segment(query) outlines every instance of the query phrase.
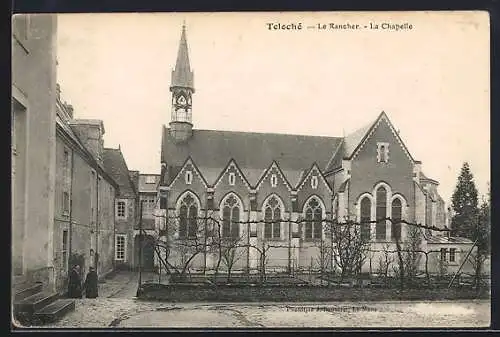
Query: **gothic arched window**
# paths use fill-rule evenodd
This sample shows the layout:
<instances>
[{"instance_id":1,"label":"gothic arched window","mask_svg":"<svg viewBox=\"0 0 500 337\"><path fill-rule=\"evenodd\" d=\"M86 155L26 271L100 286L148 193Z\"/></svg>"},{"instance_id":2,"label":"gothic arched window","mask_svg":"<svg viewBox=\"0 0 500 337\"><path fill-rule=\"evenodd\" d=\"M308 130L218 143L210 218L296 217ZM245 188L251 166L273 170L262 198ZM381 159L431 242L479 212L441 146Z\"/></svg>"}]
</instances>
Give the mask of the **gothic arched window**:
<instances>
[{"instance_id":1,"label":"gothic arched window","mask_svg":"<svg viewBox=\"0 0 500 337\"><path fill-rule=\"evenodd\" d=\"M309 239L322 238L322 210L321 206L319 202L316 198L312 198L307 204L305 210L305 238Z\"/></svg>"},{"instance_id":2,"label":"gothic arched window","mask_svg":"<svg viewBox=\"0 0 500 337\"><path fill-rule=\"evenodd\" d=\"M191 194L187 194L181 201L179 212L179 238L192 238L196 237L197 231L197 220L198 208L196 202L194 198Z\"/></svg>"},{"instance_id":3,"label":"gothic arched window","mask_svg":"<svg viewBox=\"0 0 500 337\"><path fill-rule=\"evenodd\" d=\"M371 218L371 202L370 198L366 197L364 197L361 201L360 210L361 232L361 239L366 241L370 240L371 235L370 234L371 222L370 224Z\"/></svg>"},{"instance_id":4,"label":"gothic arched window","mask_svg":"<svg viewBox=\"0 0 500 337\"><path fill-rule=\"evenodd\" d=\"M393 221L391 227L391 233L392 239L396 239L400 240L401 238L401 224L402 223L398 222L402 220L402 204L400 199L398 198L397 198L393 200L392 205L392 219Z\"/></svg>"},{"instance_id":5,"label":"gothic arched window","mask_svg":"<svg viewBox=\"0 0 500 337\"><path fill-rule=\"evenodd\" d=\"M229 197L225 199L222 209L223 209L222 218L223 218L222 235L226 238L230 237L235 238L239 237L239 232L240 210L240 206L238 201L234 195L230 195Z\"/></svg>"},{"instance_id":6,"label":"gothic arched window","mask_svg":"<svg viewBox=\"0 0 500 337\"><path fill-rule=\"evenodd\" d=\"M271 196L267 201L264 208L264 218L265 222L264 229L264 237L269 239L273 238L275 239L279 239L281 235L281 228L280 224L282 209L281 211L280 203L275 196Z\"/></svg>"},{"instance_id":7,"label":"gothic arched window","mask_svg":"<svg viewBox=\"0 0 500 337\"><path fill-rule=\"evenodd\" d=\"M376 228L376 240L386 240L386 221L384 220L387 216L387 193L385 188L381 186L377 189L376 194L376 221L377 219Z\"/></svg>"}]
</instances>

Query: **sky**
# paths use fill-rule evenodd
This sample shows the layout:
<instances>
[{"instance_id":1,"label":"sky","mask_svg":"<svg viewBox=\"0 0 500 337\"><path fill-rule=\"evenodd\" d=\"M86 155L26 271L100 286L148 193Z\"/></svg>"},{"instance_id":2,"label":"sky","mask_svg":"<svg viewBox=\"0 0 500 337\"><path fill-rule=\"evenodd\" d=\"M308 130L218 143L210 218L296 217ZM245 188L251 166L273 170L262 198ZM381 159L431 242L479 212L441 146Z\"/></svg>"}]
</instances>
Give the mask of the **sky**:
<instances>
[{"instance_id":1,"label":"sky","mask_svg":"<svg viewBox=\"0 0 500 337\"><path fill-rule=\"evenodd\" d=\"M415 159L422 161L423 173L441 183L438 189L447 204L450 200L463 162L468 161L480 194L485 194L490 177L490 135L489 18L486 12L397 13L383 12L352 13L182 13L58 14L58 82L61 86L62 99L73 105L75 118L102 119L105 127L105 147L121 148L130 169L148 173L160 173L161 127L169 124L171 108L170 76L174 66L183 22L186 26L191 66L194 72L193 120L194 128L207 129L333 136L343 136L374 121L381 111L385 111ZM318 30L317 24L360 24L360 30ZM267 23L302 24L302 30L270 30ZM411 25L412 29L395 30L381 29L382 23ZM380 25L378 30L370 29L370 23Z\"/></svg>"}]
</instances>

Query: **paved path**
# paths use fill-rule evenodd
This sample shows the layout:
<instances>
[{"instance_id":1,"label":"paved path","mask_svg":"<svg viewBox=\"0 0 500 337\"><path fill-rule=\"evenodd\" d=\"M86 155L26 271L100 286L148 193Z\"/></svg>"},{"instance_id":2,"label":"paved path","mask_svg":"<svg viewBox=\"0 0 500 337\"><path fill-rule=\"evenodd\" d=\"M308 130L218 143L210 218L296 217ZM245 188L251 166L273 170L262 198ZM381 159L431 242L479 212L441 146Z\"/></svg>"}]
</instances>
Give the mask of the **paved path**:
<instances>
[{"instance_id":1,"label":"paved path","mask_svg":"<svg viewBox=\"0 0 500 337\"><path fill-rule=\"evenodd\" d=\"M138 286L139 272L121 271L115 274L111 277L104 280L99 283L99 296L107 298L126 298L130 299L135 298ZM143 272L141 278L141 282L154 282L158 280L158 275L154 273L150 272Z\"/></svg>"}]
</instances>

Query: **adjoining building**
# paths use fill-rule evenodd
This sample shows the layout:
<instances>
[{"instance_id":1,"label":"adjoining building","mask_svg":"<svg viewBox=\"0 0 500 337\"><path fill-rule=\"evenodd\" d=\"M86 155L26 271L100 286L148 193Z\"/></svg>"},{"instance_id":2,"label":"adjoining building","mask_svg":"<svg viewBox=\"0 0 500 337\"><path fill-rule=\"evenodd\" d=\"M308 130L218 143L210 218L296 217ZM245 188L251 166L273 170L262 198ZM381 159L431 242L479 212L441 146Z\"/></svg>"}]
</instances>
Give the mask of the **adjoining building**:
<instances>
[{"instance_id":1,"label":"adjoining building","mask_svg":"<svg viewBox=\"0 0 500 337\"><path fill-rule=\"evenodd\" d=\"M117 269L129 269L134 266L133 243L133 230L137 223L138 219L138 196L136 184L134 182L134 177L130 173L126 162L120 147L118 149L104 148L104 164L106 169L115 180L119 186L119 190L114 204L115 222L114 243L115 241L114 256L115 265Z\"/></svg>"},{"instance_id":2,"label":"adjoining building","mask_svg":"<svg viewBox=\"0 0 500 337\"><path fill-rule=\"evenodd\" d=\"M14 287L27 282L42 282L47 288L54 289L55 279L54 254L54 232L56 153L56 47L57 19L55 15L47 14L38 15L17 15L13 17L12 28L12 101L11 124L11 157L12 169L11 173L12 227L12 270Z\"/></svg>"},{"instance_id":3,"label":"adjoining building","mask_svg":"<svg viewBox=\"0 0 500 337\"><path fill-rule=\"evenodd\" d=\"M58 291L62 292L66 291L68 272L73 264L80 264L84 276L89 267L95 267L100 278L113 270L114 233L115 225L114 208L115 196L118 190L118 184L106 170L103 161L103 136L105 132L102 120L75 119L73 115L73 106L61 101L59 85L57 87L56 144L56 164L54 238L54 264L57 276L56 283Z\"/></svg>"},{"instance_id":4,"label":"adjoining building","mask_svg":"<svg viewBox=\"0 0 500 337\"><path fill-rule=\"evenodd\" d=\"M28 288L38 282L43 284L43 290L49 294L66 292L68 273L71 264L80 264L84 275L90 266L94 266L101 278L113 269L114 243L114 200L118 185L105 170L102 162L104 125L100 120L74 119L73 107L61 100L57 76L56 46L57 42L57 16L48 14L23 14L14 16L12 27L12 109L11 113L12 205L12 264L13 288L17 290Z\"/></svg>"},{"instance_id":5,"label":"adjoining building","mask_svg":"<svg viewBox=\"0 0 500 337\"><path fill-rule=\"evenodd\" d=\"M158 200L157 196L160 179L160 174L144 174L140 173L138 177L138 187L140 203L142 206L142 215L140 218L142 221L142 228L143 232L141 234L139 222L137 223L134 229L134 254L136 263L134 267L138 267L139 257L142 253L141 269L151 271L155 269L155 265L157 266L155 255L156 225L156 221L155 210L158 205Z\"/></svg>"},{"instance_id":6,"label":"adjoining building","mask_svg":"<svg viewBox=\"0 0 500 337\"><path fill-rule=\"evenodd\" d=\"M163 128L161 151L161 178L159 190L162 210L157 213L166 219L160 225L164 241L170 240L170 261L181 265L184 257L179 244L182 240L194 240L203 233L191 219L212 214L220 219L223 237L240 238L246 246L241 253L245 256L235 264L235 269L246 270L259 268L259 251L250 247L261 247L264 243L282 247L270 248L266 264L272 270L286 270L317 265L321 245L331 239L324 231L323 220L354 220L359 222L374 221L361 227L362 236L369 241L372 250L381 250L388 245L394 249L396 239L405 242L410 227L404 224L392 225L386 218L441 228L445 226L444 202L437 192L438 182L423 175L420 161L414 158L384 111L362 128L344 137L330 137L284 134L202 130L193 127L194 74L190 67L185 27L183 27L175 66L171 78L171 122ZM439 241L439 248L447 249L440 259L457 267L471 246L470 240L443 237L431 230L424 230L422 247L427 249ZM216 254L207 250L191 261L193 271L214 268ZM380 253L375 253L365 260L362 270L369 271L380 257ZM334 257L328 268L337 268Z\"/></svg>"}]
</instances>

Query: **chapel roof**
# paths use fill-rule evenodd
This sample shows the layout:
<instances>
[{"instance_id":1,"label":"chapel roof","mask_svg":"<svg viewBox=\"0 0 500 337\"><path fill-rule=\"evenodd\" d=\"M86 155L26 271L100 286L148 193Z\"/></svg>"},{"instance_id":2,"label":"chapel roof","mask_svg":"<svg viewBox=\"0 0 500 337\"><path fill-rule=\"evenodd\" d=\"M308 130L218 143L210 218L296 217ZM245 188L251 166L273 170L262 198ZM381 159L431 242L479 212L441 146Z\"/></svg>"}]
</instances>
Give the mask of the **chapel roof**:
<instances>
[{"instance_id":1,"label":"chapel roof","mask_svg":"<svg viewBox=\"0 0 500 337\"><path fill-rule=\"evenodd\" d=\"M175 176L180 170L186 159L190 157L201 172L209 185L213 184L223 168L227 165L230 159L234 160L252 186L256 184L263 173L275 160L292 187L299 183L306 169L316 162L321 169L325 167L333 152L343 138L336 137L247 132L207 130L198 130L194 129L191 137L187 142L176 143L171 136L168 127L163 127L161 160L169 166L169 176L166 183L170 183Z\"/></svg>"},{"instance_id":2,"label":"chapel roof","mask_svg":"<svg viewBox=\"0 0 500 337\"><path fill-rule=\"evenodd\" d=\"M412 161L416 162L413 158L398 134L394 129L386 113L383 110L374 121L360 128L344 137L342 142L339 147L335 151L325 170L327 172L341 168L343 158L350 159L354 156L360 147L369 137L372 132L383 118L384 118L399 140L403 148L411 159Z\"/></svg>"}]
</instances>

